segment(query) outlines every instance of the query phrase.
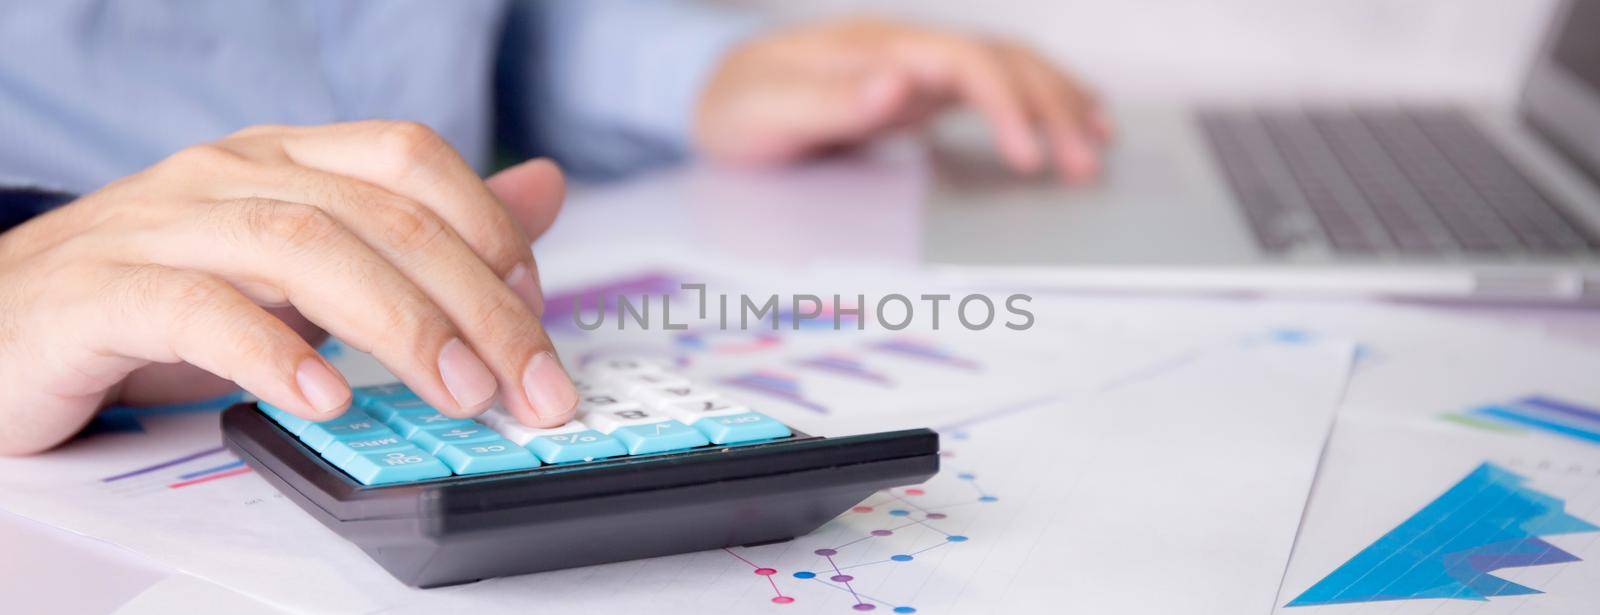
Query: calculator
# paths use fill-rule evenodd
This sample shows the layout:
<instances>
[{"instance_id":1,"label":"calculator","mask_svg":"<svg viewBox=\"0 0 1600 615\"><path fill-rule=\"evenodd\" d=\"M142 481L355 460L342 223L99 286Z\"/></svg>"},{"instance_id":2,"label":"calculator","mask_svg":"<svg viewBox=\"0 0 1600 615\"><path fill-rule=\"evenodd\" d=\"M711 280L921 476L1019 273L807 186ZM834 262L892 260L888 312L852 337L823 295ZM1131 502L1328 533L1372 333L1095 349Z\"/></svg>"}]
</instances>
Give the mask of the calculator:
<instances>
[{"instance_id":1,"label":"calculator","mask_svg":"<svg viewBox=\"0 0 1600 615\"><path fill-rule=\"evenodd\" d=\"M359 548L401 582L416 587L436 587L510 575L726 547L780 542L812 531L880 489L923 482L939 470L938 436L926 428L840 437L815 437L687 380L664 365L640 360L615 359L592 362L576 380L580 398L577 419L550 430L526 427L498 407L472 420L444 416L400 383L355 388L352 409L324 423L308 421L264 403L238 403L221 414L226 446L307 513Z\"/></svg>"}]
</instances>

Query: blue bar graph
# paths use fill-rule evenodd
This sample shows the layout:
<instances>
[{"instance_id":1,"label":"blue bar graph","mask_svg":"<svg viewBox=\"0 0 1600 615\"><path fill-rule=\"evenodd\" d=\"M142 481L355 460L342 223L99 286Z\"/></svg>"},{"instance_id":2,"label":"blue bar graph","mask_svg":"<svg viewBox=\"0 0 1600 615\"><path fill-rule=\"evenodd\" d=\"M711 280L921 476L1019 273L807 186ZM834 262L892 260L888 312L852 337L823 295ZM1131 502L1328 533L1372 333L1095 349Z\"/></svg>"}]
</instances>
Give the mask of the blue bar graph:
<instances>
[{"instance_id":1,"label":"blue bar graph","mask_svg":"<svg viewBox=\"0 0 1600 615\"><path fill-rule=\"evenodd\" d=\"M1492 464L1484 463L1444 493L1288 603L1288 607L1433 598L1482 601L1499 596L1538 594L1543 592L1491 575L1497 569L1556 564L1578 561L1577 557L1544 540L1540 536L1598 531L1599 527L1564 512L1565 501L1526 487L1526 478Z\"/></svg>"},{"instance_id":2,"label":"blue bar graph","mask_svg":"<svg viewBox=\"0 0 1600 615\"><path fill-rule=\"evenodd\" d=\"M1531 395L1509 403L1485 405L1451 417L1459 422L1487 427L1518 428L1581 441L1591 444L1600 444L1600 411L1576 403L1542 395Z\"/></svg>"}]
</instances>

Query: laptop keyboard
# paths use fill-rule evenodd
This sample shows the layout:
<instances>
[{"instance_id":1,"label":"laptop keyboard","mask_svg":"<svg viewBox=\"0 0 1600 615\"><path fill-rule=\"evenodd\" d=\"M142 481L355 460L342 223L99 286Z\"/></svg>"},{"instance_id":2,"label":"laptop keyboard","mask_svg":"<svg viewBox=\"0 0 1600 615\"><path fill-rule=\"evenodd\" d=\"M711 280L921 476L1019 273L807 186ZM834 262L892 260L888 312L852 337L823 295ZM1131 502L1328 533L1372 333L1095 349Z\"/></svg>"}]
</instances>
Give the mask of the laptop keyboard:
<instances>
[{"instance_id":1,"label":"laptop keyboard","mask_svg":"<svg viewBox=\"0 0 1600 615\"><path fill-rule=\"evenodd\" d=\"M1600 247L1597 237L1546 198L1464 114L1450 109L1372 110L1206 111L1199 120L1262 248L1269 253L1283 253L1320 246L1339 254L1378 255L1578 255Z\"/></svg>"}]
</instances>

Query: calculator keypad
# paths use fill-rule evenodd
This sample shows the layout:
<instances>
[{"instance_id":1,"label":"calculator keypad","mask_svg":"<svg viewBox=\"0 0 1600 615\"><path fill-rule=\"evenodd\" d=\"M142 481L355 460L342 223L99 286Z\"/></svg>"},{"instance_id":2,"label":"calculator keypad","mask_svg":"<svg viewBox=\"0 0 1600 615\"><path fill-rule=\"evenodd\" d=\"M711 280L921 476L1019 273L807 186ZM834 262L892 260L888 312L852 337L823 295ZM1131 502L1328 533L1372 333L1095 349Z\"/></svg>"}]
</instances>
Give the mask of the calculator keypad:
<instances>
[{"instance_id":1,"label":"calculator keypad","mask_svg":"<svg viewBox=\"0 0 1600 615\"><path fill-rule=\"evenodd\" d=\"M523 425L503 409L494 408L473 420L444 416L399 383L355 388L356 406L339 418L319 423L302 419L262 402L261 411L329 462L365 485L384 485L445 477L522 470L545 464L570 464L624 456L678 452L706 446L750 443L789 437L793 433L780 422L720 396L650 362L618 359L596 362L576 382L580 395L577 419L556 428L541 429Z\"/></svg>"}]
</instances>

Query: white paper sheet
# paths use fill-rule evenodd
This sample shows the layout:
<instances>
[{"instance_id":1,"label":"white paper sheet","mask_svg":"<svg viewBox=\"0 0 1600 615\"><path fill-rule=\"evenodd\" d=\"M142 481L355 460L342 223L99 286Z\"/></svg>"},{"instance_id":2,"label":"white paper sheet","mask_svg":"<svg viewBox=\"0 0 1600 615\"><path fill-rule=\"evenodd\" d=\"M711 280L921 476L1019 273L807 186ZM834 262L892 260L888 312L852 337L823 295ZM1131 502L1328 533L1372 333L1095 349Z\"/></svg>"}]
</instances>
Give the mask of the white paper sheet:
<instances>
[{"instance_id":1,"label":"white paper sheet","mask_svg":"<svg viewBox=\"0 0 1600 615\"><path fill-rule=\"evenodd\" d=\"M1600 420L1544 410L1521 401L1534 396L1597 413L1600 402L1600 354L1591 347L1572 345L1525 330L1500 331L1479 326L1428 347L1415 347L1359 370L1351 383L1351 401L1334 430L1278 604L1281 613L1488 614L1594 613L1600 610L1600 531L1532 532L1487 545L1470 537L1484 525L1537 528L1518 516L1480 502L1457 508L1451 521L1461 523L1458 543L1446 546L1417 537L1404 550L1379 545L1381 538L1418 516L1408 527L1447 523L1427 506L1460 482L1485 463L1523 479L1519 486L1546 499L1545 506L1591 525L1600 524L1600 443L1583 437L1600 429ZM1477 549L1477 568L1463 578L1478 581L1464 588L1447 574L1423 582L1396 569L1340 568L1367 548L1420 570ZM1495 583L1499 578L1538 592L1515 595L1487 595L1477 590ZM1547 542L1554 549L1534 548L1537 565L1518 565L1516 550L1506 547L1536 545L1530 538ZM1503 409L1500 415L1553 421L1551 426L1521 423L1479 411L1485 408ZM1447 597L1426 597L1425 585ZM1321 603L1334 596L1342 603Z\"/></svg>"},{"instance_id":2,"label":"white paper sheet","mask_svg":"<svg viewBox=\"0 0 1600 615\"><path fill-rule=\"evenodd\" d=\"M1524 479L1519 488L1546 498L1549 508L1590 524L1600 523L1600 452L1593 446L1530 435L1508 436L1488 431L1476 431L1442 422L1402 425L1379 417L1357 416L1340 420L1277 604L1284 615L1393 614L1512 614L1541 615L1595 613L1600 607L1600 529L1546 534L1538 531L1492 544L1471 537L1488 525L1505 532L1524 526L1531 516L1506 513L1514 502L1496 492L1493 499L1451 506L1446 515L1426 507L1458 483L1479 490L1480 484L1467 478L1484 463ZM1432 574L1432 567L1475 549L1479 559L1459 577L1489 587L1501 579L1530 588L1534 593L1519 595L1483 595L1444 574ZM1446 546L1410 532L1403 548L1379 540L1396 529L1429 526L1448 527L1455 542ZM1340 567L1367 548L1387 559L1388 568ZM1519 565L1515 546L1536 546L1534 553L1545 561L1536 565ZM1426 587L1449 597L1412 597ZM1348 602L1321 605L1315 601L1332 597ZM1423 570L1431 574L1425 581L1416 578ZM1311 605L1288 606L1299 599ZM1313 591L1326 578L1329 584Z\"/></svg>"},{"instance_id":3,"label":"white paper sheet","mask_svg":"<svg viewBox=\"0 0 1600 615\"><path fill-rule=\"evenodd\" d=\"M698 553L494 580L428 591L407 589L248 471L216 470L233 460L216 451L216 417L203 411L139 417L139 430L92 436L41 457L0 460L0 507L133 549L201 578L288 609L326 612L472 610L479 613L522 612L534 607L561 612L841 612L859 605L933 613L1027 607L1082 612L1263 612L1271 608L1320 449L1351 365L1353 346L1322 336L1285 335L1256 321L1219 324L1173 317L1198 306L1162 306L1146 313L1122 304L1051 300L1039 303L1041 326L1030 335L1001 339L956 330L895 337L947 351L957 362L871 349L886 335L803 331L760 353L696 351L686 370L803 429L828 435L911 425L943 425L946 470L924 486L878 494L813 534L783 544ZM674 337L568 333L559 342L569 363L588 353L682 352ZM753 370L787 372L827 414L757 391L731 391L725 380ZM795 364L809 356L851 356L895 383L893 388ZM384 372L345 350L333 359L357 384L385 379ZM838 571L816 549L835 549ZM130 472L182 458L190 459L129 476ZM848 588L831 577L854 576Z\"/></svg>"}]
</instances>

